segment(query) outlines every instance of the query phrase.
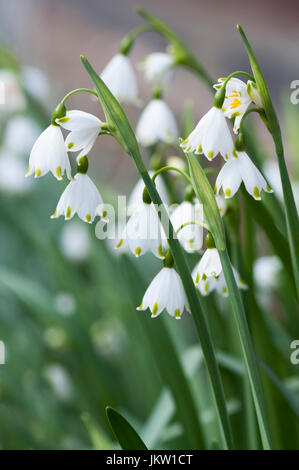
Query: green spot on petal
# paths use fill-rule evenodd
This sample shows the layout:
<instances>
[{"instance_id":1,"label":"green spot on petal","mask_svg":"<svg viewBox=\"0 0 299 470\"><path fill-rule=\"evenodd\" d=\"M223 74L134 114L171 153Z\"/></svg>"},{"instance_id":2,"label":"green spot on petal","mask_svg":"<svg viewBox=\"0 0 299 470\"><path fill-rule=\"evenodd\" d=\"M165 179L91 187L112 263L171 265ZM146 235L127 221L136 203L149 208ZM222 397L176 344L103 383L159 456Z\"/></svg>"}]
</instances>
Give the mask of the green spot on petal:
<instances>
[{"instance_id":1,"label":"green spot on petal","mask_svg":"<svg viewBox=\"0 0 299 470\"><path fill-rule=\"evenodd\" d=\"M176 319L177 317L177 319L180 318L180 309L176 309L174 313Z\"/></svg>"},{"instance_id":2,"label":"green spot on petal","mask_svg":"<svg viewBox=\"0 0 299 470\"><path fill-rule=\"evenodd\" d=\"M66 212L65 218L70 218L71 214L71 208L72 207L68 206Z\"/></svg>"},{"instance_id":3,"label":"green spot on petal","mask_svg":"<svg viewBox=\"0 0 299 470\"><path fill-rule=\"evenodd\" d=\"M62 177L61 170L61 166L58 166L56 169L56 175L58 179L61 179Z\"/></svg>"},{"instance_id":4,"label":"green spot on petal","mask_svg":"<svg viewBox=\"0 0 299 470\"><path fill-rule=\"evenodd\" d=\"M228 197L230 196L231 192L231 191L228 187L225 191L225 196Z\"/></svg>"},{"instance_id":5,"label":"green spot on petal","mask_svg":"<svg viewBox=\"0 0 299 470\"><path fill-rule=\"evenodd\" d=\"M208 159L211 160L213 159L214 153L213 151L209 151L208 154Z\"/></svg>"},{"instance_id":6,"label":"green spot on petal","mask_svg":"<svg viewBox=\"0 0 299 470\"><path fill-rule=\"evenodd\" d=\"M59 118L57 121L60 123L65 123L69 121L70 119L70 117L64 116L66 117Z\"/></svg>"},{"instance_id":7,"label":"green spot on petal","mask_svg":"<svg viewBox=\"0 0 299 470\"><path fill-rule=\"evenodd\" d=\"M202 280L206 280L207 278L205 274L202 275Z\"/></svg>"},{"instance_id":8,"label":"green spot on petal","mask_svg":"<svg viewBox=\"0 0 299 470\"><path fill-rule=\"evenodd\" d=\"M260 199L260 194L259 190L257 186L256 185L253 189L253 193L254 197Z\"/></svg>"},{"instance_id":9,"label":"green spot on petal","mask_svg":"<svg viewBox=\"0 0 299 470\"><path fill-rule=\"evenodd\" d=\"M202 145L199 145L197 149L197 153L202 153Z\"/></svg>"},{"instance_id":10,"label":"green spot on petal","mask_svg":"<svg viewBox=\"0 0 299 470\"><path fill-rule=\"evenodd\" d=\"M158 308L158 304L156 301L153 306L152 313L153 317L154 316L157 314Z\"/></svg>"},{"instance_id":11,"label":"green spot on petal","mask_svg":"<svg viewBox=\"0 0 299 470\"><path fill-rule=\"evenodd\" d=\"M199 273L197 273L195 281L196 285L197 284L199 283L200 277Z\"/></svg>"},{"instance_id":12,"label":"green spot on petal","mask_svg":"<svg viewBox=\"0 0 299 470\"><path fill-rule=\"evenodd\" d=\"M39 169L38 167L35 171L35 177L40 177L42 172L41 171L40 167Z\"/></svg>"},{"instance_id":13,"label":"green spot on petal","mask_svg":"<svg viewBox=\"0 0 299 470\"><path fill-rule=\"evenodd\" d=\"M74 146L75 145L74 142L70 142L68 145L68 149L72 149Z\"/></svg>"},{"instance_id":14,"label":"green spot on petal","mask_svg":"<svg viewBox=\"0 0 299 470\"><path fill-rule=\"evenodd\" d=\"M238 156L235 149L233 149L232 154L234 157L234 158L238 159Z\"/></svg>"},{"instance_id":15,"label":"green spot on petal","mask_svg":"<svg viewBox=\"0 0 299 470\"><path fill-rule=\"evenodd\" d=\"M117 249L121 247L123 243L123 238L121 238L121 239L118 244L117 244L115 248Z\"/></svg>"},{"instance_id":16,"label":"green spot on petal","mask_svg":"<svg viewBox=\"0 0 299 470\"><path fill-rule=\"evenodd\" d=\"M137 257L140 256L142 249L141 251L141 247L136 247L135 250L135 254Z\"/></svg>"},{"instance_id":17,"label":"green spot on petal","mask_svg":"<svg viewBox=\"0 0 299 470\"><path fill-rule=\"evenodd\" d=\"M86 217L85 216L87 222L90 223L91 221L91 215L89 214L87 214Z\"/></svg>"}]
</instances>

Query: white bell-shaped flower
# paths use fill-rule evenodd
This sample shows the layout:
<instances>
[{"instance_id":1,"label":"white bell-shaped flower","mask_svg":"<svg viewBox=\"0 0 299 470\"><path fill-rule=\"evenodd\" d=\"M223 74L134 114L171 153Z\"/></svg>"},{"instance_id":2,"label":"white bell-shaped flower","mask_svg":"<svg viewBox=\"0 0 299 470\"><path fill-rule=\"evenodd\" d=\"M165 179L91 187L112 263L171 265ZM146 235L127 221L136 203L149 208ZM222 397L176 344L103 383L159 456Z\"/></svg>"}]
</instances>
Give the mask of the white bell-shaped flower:
<instances>
[{"instance_id":1,"label":"white bell-shaped flower","mask_svg":"<svg viewBox=\"0 0 299 470\"><path fill-rule=\"evenodd\" d=\"M170 267L166 267L164 262L164 266L162 269L155 277L147 289L140 306L136 309L144 311L148 308L152 311L152 318L157 316L165 309L173 318L180 319L184 309L189 310L188 302L186 297L181 279L175 269L170 264Z\"/></svg>"},{"instance_id":2,"label":"white bell-shaped flower","mask_svg":"<svg viewBox=\"0 0 299 470\"><path fill-rule=\"evenodd\" d=\"M144 146L148 146L153 145L160 141L170 144L173 144L178 138L178 127L174 115L166 103L161 99L153 99L145 108L140 117L136 130L136 135L139 142Z\"/></svg>"},{"instance_id":3,"label":"white bell-shaped flower","mask_svg":"<svg viewBox=\"0 0 299 470\"><path fill-rule=\"evenodd\" d=\"M139 179L133 189L128 199L128 203L127 212L128 215L133 215L134 212L136 212L139 206L142 205L142 200L143 192L145 187L143 179ZM155 179L156 188L162 200L165 205L169 205L169 198L167 189L165 184L161 175L158 175ZM154 175L154 171L149 171L150 178Z\"/></svg>"},{"instance_id":4,"label":"white bell-shaped flower","mask_svg":"<svg viewBox=\"0 0 299 470\"><path fill-rule=\"evenodd\" d=\"M192 152L196 154L203 154L210 160L216 157L219 152L226 161L231 156L234 148L232 137L222 110L213 106L202 118L189 136L180 145L183 149L185 153Z\"/></svg>"},{"instance_id":5,"label":"white bell-shaped flower","mask_svg":"<svg viewBox=\"0 0 299 470\"><path fill-rule=\"evenodd\" d=\"M114 96L122 103L138 103L138 92L137 83L134 71L130 61L126 55L120 53L115 55L107 65L101 74L101 78Z\"/></svg>"},{"instance_id":6,"label":"white bell-shaped flower","mask_svg":"<svg viewBox=\"0 0 299 470\"><path fill-rule=\"evenodd\" d=\"M43 131L34 144L30 154L28 172L27 170L26 177L34 174L36 178L44 175L51 171L54 176L60 181L65 171L69 179L71 179L71 168L62 133L60 127L52 124L48 128Z\"/></svg>"},{"instance_id":7,"label":"white bell-shaped flower","mask_svg":"<svg viewBox=\"0 0 299 470\"><path fill-rule=\"evenodd\" d=\"M218 175L216 182L215 188L217 195L222 187L225 198L232 198L238 190L243 180L243 182L248 193L253 196L257 200L261 200L261 191L263 190L268 193L272 193L273 191L269 186L261 173L253 163L249 157L245 152L239 152L234 150L233 155L224 165Z\"/></svg>"},{"instance_id":8,"label":"white bell-shaped flower","mask_svg":"<svg viewBox=\"0 0 299 470\"><path fill-rule=\"evenodd\" d=\"M164 256L162 246L162 227L156 210L153 204L151 203L142 202L138 207L135 213L130 218L127 223L120 240L116 247L118 249L128 249L137 257L141 256L148 252L152 252L157 257L164 260Z\"/></svg>"},{"instance_id":9,"label":"white bell-shaped flower","mask_svg":"<svg viewBox=\"0 0 299 470\"><path fill-rule=\"evenodd\" d=\"M78 161L82 156L86 156L93 146L100 131L102 122L99 118L89 113L79 110L72 110L67 112L65 116L56 120L59 125L65 129L71 131L66 138L65 144L67 151L74 152L80 151L77 158Z\"/></svg>"},{"instance_id":10,"label":"white bell-shaped flower","mask_svg":"<svg viewBox=\"0 0 299 470\"><path fill-rule=\"evenodd\" d=\"M198 269L197 265L192 272L192 276L196 286L199 290L202 295L205 296L209 295L213 290L215 290L224 297L228 297L228 289L225 280L223 272L221 272L219 276L213 277L208 277L204 275L199 281ZM246 284L242 279L239 274L237 270L232 266L233 273L238 287L244 290L248 288Z\"/></svg>"},{"instance_id":11,"label":"white bell-shaped flower","mask_svg":"<svg viewBox=\"0 0 299 470\"><path fill-rule=\"evenodd\" d=\"M76 214L85 222L92 223L97 215L100 215L103 207L103 200L97 188L87 174L77 173L72 181L68 185L61 196L55 211L51 218L57 218L64 214L65 220L69 220Z\"/></svg>"},{"instance_id":12,"label":"white bell-shaped flower","mask_svg":"<svg viewBox=\"0 0 299 470\"><path fill-rule=\"evenodd\" d=\"M207 248L203 254L199 262L196 266L193 271L193 275L195 283L198 284L200 280L205 280L206 278L215 277L219 276L222 271L222 267L218 251L215 247L211 248Z\"/></svg>"},{"instance_id":13,"label":"white bell-shaped flower","mask_svg":"<svg viewBox=\"0 0 299 470\"><path fill-rule=\"evenodd\" d=\"M190 202L184 201L172 212L171 217L171 221L173 225L174 229L177 233L177 237L180 242L186 251L191 253L198 250L202 247L203 239L203 228L199 225L202 220L200 212L196 206ZM184 224L188 224L182 228L181 228Z\"/></svg>"},{"instance_id":14,"label":"white bell-shaped flower","mask_svg":"<svg viewBox=\"0 0 299 470\"><path fill-rule=\"evenodd\" d=\"M240 125L240 122L244 114L247 110L250 104L254 103L260 108L262 108L262 102L255 83L250 80L246 83L241 80L237 78L233 77L228 82L226 86L226 90L225 99L223 105L222 110L225 116L229 118L235 118L234 125L234 131L237 135ZM225 80L225 78L218 79L218 83L213 86L217 90L221 88Z\"/></svg>"},{"instance_id":15,"label":"white bell-shaped flower","mask_svg":"<svg viewBox=\"0 0 299 470\"><path fill-rule=\"evenodd\" d=\"M139 65L140 69L144 71L146 79L158 85L163 86L167 86L170 82L173 75L174 57L168 53L162 52L156 52L148 55Z\"/></svg>"}]
</instances>

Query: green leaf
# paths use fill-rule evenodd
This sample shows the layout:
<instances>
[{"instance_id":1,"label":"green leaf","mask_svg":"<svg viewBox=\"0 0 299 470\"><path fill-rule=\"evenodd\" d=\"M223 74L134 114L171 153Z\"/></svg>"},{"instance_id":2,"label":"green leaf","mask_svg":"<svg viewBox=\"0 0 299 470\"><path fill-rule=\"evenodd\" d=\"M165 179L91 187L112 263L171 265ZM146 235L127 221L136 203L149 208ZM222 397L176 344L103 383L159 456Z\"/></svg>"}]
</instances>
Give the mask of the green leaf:
<instances>
[{"instance_id":1,"label":"green leaf","mask_svg":"<svg viewBox=\"0 0 299 470\"><path fill-rule=\"evenodd\" d=\"M107 407L106 412L107 418L113 432L120 445L123 450L148 450L146 446L140 437L135 430L125 418L119 413L111 407Z\"/></svg>"},{"instance_id":2,"label":"green leaf","mask_svg":"<svg viewBox=\"0 0 299 470\"><path fill-rule=\"evenodd\" d=\"M225 240L224 229L218 207L215 198L214 193L204 171L201 167L196 157L192 154L186 154L189 166L190 173L192 180L195 193L200 202L203 204L204 214L209 226L209 229L213 236L216 244L217 249L223 251L225 248Z\"/></svg>"}]
</instances>

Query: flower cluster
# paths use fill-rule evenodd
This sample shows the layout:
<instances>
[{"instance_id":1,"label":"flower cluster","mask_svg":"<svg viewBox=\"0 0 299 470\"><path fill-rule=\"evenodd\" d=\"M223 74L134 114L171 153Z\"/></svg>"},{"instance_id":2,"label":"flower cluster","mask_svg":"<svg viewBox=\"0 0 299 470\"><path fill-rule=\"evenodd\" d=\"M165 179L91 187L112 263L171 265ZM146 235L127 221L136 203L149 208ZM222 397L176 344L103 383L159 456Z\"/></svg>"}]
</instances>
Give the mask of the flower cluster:
<instances>
[{"instance_id":1,"label":"flower cluster","mask_svg":"<svg viewBox=\"0 0 299 470\"><path fill-rule=\"evenodd\" d=\"M220 153L224 159L225 163L216 180L215 191L217 195L222 187L225 198L230 198L234 196L243 182L248 193L257 200L261 200L261 191L263 190L270 194L272 190L261 173L244 150L243 142L237 146L233 141L232 137L225 118L235 118L234 129L235 134L239 132L242 119L251 103L257 104L259 110L262 106L261 101L254 82L250 80L246 84L241 80L233 77L229 79L220 78L218 83L213 87L220 93L224 87L225 94L219 104L217 93L216 93L214 105L201 119L195 128L187 138L180 143L181 147L186 153L193 152L199 155L203 153L208 160L212 160Z\"/></svg>"},{"instance_id":2,"label":"flower cluster","mask_svg":"<svg viewBox=\"0 0 299 470\"><path fill-rule=\"evenodd\" d=\"M160 172L168 169L177 171L191 181L177 157L170 157L174 165L162 168L160 164L150 174L163 201L164 208L155 207L143 180L138 181L129 199L128 219L116 246L118 250L128 251L138 258L150 252L163 262L163 267L150 284L138 310L150 309L154 318L164 310L178 320L185 309L189 308L182 281L174 266L174 260L168 244L168 238L162 218L165 213L172 223L174 235L187 253L199 253L202 248L204 227L209 229L204 216L203 208L190 185L185 188L185 200L174 208L168 206L169 195ZM65 174L70 181L61 196L52 218L64 216L67 221L76 214L85 222L92 223L97 215L107 222L101 195L88 174L88 156L98 136L104 133L114 133L98 117L80 110L65 110L64 102L72 93L67 95L54 112L50 126L39 136L31 151L27 176L32 175L38 178L50 172L60 181ZM216 90L214 105L203 117L189 136L179 144L185 153L204 154L208 160L212 160L220 153L226 162L216 178L216 201L221 217L226 213L226 203L219 193L222 187L225 198L231 198L237 191L243 181L246 189L256 200L261 199L261 191L272 191L259 171L244 150L242 140L234 144L226 119L235 118L234 132L240 135L242 123L251 102L261 109L261 101L253 81L249 80L247 84L232 76L220 80L213 86ZM160 142L170 145L178 143L179 130L174 116L162 97L163 90L169 86L175 62L173 57L166 53L158 52L150 55L140 65L146 77L154 86L153 98L143 110L136 127L136 138L142 146L154 148ZM120 52L110 61L101 74L102 80L121 103L139 103L137 83L132 65L126 53ZM212 237L209 232L206 238L206 250L192 272L195 285L204 297L214 290L226 297L228 293L219 254ZM77 152L77 174L72 175L68 152ZM237 286L242 289L247 288L236 269L232 267ZM62 131L69 131L65 140ZM91 93L96 95L95 91L83 89Z\"/></svg>"}]
</instances>

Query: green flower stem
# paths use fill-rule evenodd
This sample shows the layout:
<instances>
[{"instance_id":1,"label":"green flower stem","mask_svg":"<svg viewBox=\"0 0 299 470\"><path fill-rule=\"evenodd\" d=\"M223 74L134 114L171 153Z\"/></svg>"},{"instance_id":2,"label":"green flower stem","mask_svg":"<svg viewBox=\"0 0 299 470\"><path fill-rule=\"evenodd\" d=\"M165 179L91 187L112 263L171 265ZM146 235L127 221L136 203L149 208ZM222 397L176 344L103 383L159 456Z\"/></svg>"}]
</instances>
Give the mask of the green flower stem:
<instances>
[{"instance_id":1,"label":"green flower stem","mask_svg":"<svg viewBox=\"0 0 299 470\"><path fill-rule=\"evenodd\" d=\"M191 179L187 173L182 170L179 169L179 168L172 166L166 166L161 168L156 171L152 178L153 182L155 182L156 177L161 173L167 171L175 171L185 178L188 183L191 184L193 184L192 183Z\"/></svg>"},{"instance_id":2,"label":"green flower stem","mask_svg":"<svg viewBox=\"0 0 299 470\"><path fill-rule=\"evenodd\" d=\"M254 350L249 331L245 313L239 290L236 284L227 250L219 251L219 253L224 275L228 290L231 304L241 341L242 348L249 379L253 396L263 447L266 450L270 450L272 446L266 418L265 408L260 380L258 373Z\"/></svg>"},{"instance_id":3,"label":"green flower stem","mask_svg":"<svg viewBox=\"0 0 299 470\"><path fill-rule=\"evenodd\" d=\"M69 98L73 95L77 93L84 92L86 92L92 94L97 97L98 97L97 93L94 91L90 89L86 88L77 88L79 89L75 89L66 94L62 100L61 100L60 104L64 105L67 99Z\"/></svg>"},{"instance_id":4,"label":"green flower stem","mask_svg":"<svg viewBox=\"0 0 299 470\"><path fill-rule=\"evenodd\" d=\"M289 177L285 161L280 127L277 116L272 103L267 86L256 58L249 42L242 28L238 24L238 28L246 48L253 73L255 77L257 87L263 104L263 106L275 147L278 160L284 198L286 213L286 221L288 237L297 292L299 298L299 218Z\"/></svg>"}]
</instances>

